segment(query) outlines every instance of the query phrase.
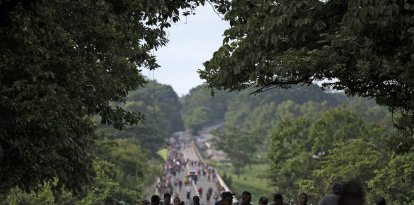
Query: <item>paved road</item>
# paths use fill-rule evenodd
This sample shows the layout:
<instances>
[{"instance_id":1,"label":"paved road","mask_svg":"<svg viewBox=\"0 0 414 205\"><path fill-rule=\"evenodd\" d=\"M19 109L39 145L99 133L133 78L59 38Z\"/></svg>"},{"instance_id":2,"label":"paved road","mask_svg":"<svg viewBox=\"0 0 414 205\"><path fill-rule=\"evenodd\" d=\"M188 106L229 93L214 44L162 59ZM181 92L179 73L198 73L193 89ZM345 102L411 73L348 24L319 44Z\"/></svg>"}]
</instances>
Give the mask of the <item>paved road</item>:
<instances>
[{"instance_id":1,"label":"paved road","mask_svg":"<svg viewBox=\"0 0 414 205\"><path fill-rule=\"evenodd\" d=\"M195 195L199 195L201 200L200 203L203 205L213 205L214 203L214 198L212 197L211 196L210 203L208 203L206 197L206 193L210 186L211 187L212 187L215 192L216 188L214 180L212 178L209 182L207 176L202 176L202 175L198 177L197 185L193 181L191 184L191 198ZM183 154L185 159L193 160L197 160L198 161L199 159L194 151L191 146L190 144L182 149ZM174 192L179 194L180 199L185 202L186 205L188 205L192 203L186 200L186 188L183 184L181 191L179 190L178 185L175 189ZM176 179L180 179L183 180L188 171L197 169L197 167L193 167L189 164L188 164L185 172L180 172L179 176L178 174ZM197 191L199 187L202 187L203 191L202 195L200 196L200 195Z\"/></svg>"}]
</instances>

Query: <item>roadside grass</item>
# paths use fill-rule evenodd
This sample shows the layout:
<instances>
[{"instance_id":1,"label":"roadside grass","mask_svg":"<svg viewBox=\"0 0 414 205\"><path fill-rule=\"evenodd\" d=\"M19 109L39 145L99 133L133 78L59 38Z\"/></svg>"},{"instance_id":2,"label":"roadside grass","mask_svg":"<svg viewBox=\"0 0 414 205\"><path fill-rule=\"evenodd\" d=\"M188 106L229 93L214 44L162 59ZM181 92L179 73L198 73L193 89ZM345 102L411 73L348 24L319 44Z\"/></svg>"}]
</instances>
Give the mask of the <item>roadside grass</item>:
<instances>
[{"instance_id":1,"label":"roadside grass","mask_svg":"<svg viewBox=\"0 0 414 205\"><path fill-rule=\"evenodd\" d=\"M151 161L149 162L148 171L143 183L142 190L142 194L143 198L150 198L155 192L155 186L157 181L157 177L161 176L164 162L167 160L168 149L165 148L158 150L157 153L160 157L155 157L147 160Z\"/></svg>"},{"instance_id":2,"label":"roadside grass","mask_svg":"<svg viewBox=\"0 0 414 205\"><path fill-rule=\"evenodd\" d=\"M161 149L158 151L157 152L158 155L162 157L162 160L163 158L165 162L167 160L168 150L167 148L162 148L164 149Z\"/></svg>"},{"instance_id":3,"label":"roadside grass","mask_svg":"<svg viewBox=\"0 0 414 205\"><path fill-rule=\"evenodd\" d=\"M274 188L272 188L269 182L268 171L268 164L256 164L249 166L245 167L244 171L239 178L233 173L233 169L230 163L213 163L215 167L218 170L220 175L228 180L231 178L231 190L236 193L236 197L241 200L241 195L243 191L247 191L251 192L252 196L252 203L257 205L259 197L264 196L268 197L269 201L273 201Z\"/></svg>"}]
</instances>

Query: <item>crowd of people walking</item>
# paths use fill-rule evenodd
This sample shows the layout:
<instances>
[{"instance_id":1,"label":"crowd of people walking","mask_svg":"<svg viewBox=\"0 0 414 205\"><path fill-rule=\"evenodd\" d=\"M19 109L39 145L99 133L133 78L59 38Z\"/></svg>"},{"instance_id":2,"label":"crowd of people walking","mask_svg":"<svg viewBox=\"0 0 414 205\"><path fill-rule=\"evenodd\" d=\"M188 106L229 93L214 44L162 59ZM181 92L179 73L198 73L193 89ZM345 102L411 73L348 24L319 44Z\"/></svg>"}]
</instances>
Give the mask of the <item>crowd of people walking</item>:
<instances>
[{"instance_id":1,"label":"crowd of people walking","mask_svg":"<svg viewBox=\"0 0 414 205\"><path fill-rule=\"evenodd\" d=\"M366 204L364 192L362 187L359 183L352 181L342 184L334 183L333 188L333 193L326 196L320 201L319 205L362 205ZM223 191L220 195L220 199L215 201L214 205L254 205L255 203L251 201L252 197L251 193L249 191L245 191L242 193L241 200L236 202L235 203L233 199L235 194L231 192L227 191ZM165 193L163 196L163 202L158 195L153 195L151 198L151 202L147 201L143 201L143 205L185 205L186 203L177 195L173 198L173 202L171 204L172 195L169 193ZM292 205L293 202L288 203L284 202L283 194L279 193L273 194L273 200L270 204L268 198L264 196L260 197L258 201L257 205ZM308 205L308 196L305 192L298 195L297 204L299 205ZM201 205L199 196L194 195L191 200L188 201L187 204L192 205ZM386 200L382 197L378 197L375 202L376 205L386 205Z\"/></svg>"},{"instance_id":2,"label":"crowd of people walking","mask_svg":"<svg viewBox=\"0 0 414 205\"><path fill-rule=\"evenodd\" d=\"M202 161L186 158L183 153L183 149L188 146L188 142L177 139L173 143L169 143L168 156L164 166L164 172L156 186L156 190L157 194L152 196L150 201L144 200L142 205L234 205L295 205L308 205L308 194L302 193L298 195L296 202L285 203L282 193L275 193L271 202L266 196L261 196L257 203L252 202L252 194L248 191L243 191L240 201L234 200L234 193L225 190L217 180L217 174L215 170ZM338 183L334 183L332 187L332 193L323 198L318 205L361 205L365 204L365 197L363 189L359 183L351 181L343 184ZM203 186L197 186L197 181L202 177L215 186L209 186L207 190L203 190ZM386 205L385 198L379 197L375 202L376 205ZM180 198L180 192L185 188L185 199ZM204 196L206 203L199 203ZM183 171L185 175L180 175ZM163 200L159 197L163 195ZM184 176L182 179L178 176Z\"/></svg>"},{"instance_id":3,"label":"crowd of people walking","mask_svg":"<svg viewBox=\"0 0 414 205\"><path fill-rule=\"evenodd\" d=\"M191 141L175 138L171 140L168 146L168 153L166 161L164 164L164 170L156 185L156 193L160 196L168 193L171 196L179 196L179 193L185 193L184 197L186 202L192 203L193 197L196 196L207 202L207 205L214 200L215 201L219 200L221 192L225 190L218 181L216 170L195 156L188 158L184 153L184 149L192 146ZM201 178L204 182L204 184L199 184L198 182Z\"/></svg>"},{"instance_id":4,"label":"crowd of people walking","mask_svg":"<svg viewBox=\"0 0 414 205\"><path fill-rule=\"evenodd\" d=\"M184 141L177 140L175 143L171 143L168 148L168 152L167 159L164 165L164 169L163 174L159 179L156 185L156 193L160 194L167 193L173 195L185 189L187 194L187 200L189 201L192 199L190 198L193 182L196 187L198 181L201 177L206 178L208 182L212 182L217 191L224 189L218 183L216 171L201 160L192 160L185 158L182 149L188 145L188 143ZM205 191L202 186L198 186L196 190L197 196L201 197L205 196L208 202L212 198L218 198L219 193L214 193L213 187L210 187ZM203 196L204 191L206 192ZM180 173L184 172L184 174Z\"/></svg>"}]
</instances>

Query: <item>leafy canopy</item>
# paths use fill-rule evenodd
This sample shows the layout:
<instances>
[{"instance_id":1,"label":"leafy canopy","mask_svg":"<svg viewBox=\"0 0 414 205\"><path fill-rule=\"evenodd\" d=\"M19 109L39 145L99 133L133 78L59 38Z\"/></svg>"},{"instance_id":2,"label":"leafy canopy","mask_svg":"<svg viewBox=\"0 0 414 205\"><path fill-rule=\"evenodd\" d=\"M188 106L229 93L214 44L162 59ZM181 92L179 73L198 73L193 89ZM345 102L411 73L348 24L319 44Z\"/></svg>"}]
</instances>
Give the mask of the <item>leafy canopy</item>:
<instances>
[{"instance_id":1,"label":"leafy canopy","mask_svg":"<svg viewBox=\"0 0 414 205\"><path fill-rule=\"evenodd\" d=\"M322 1L318 0L262 0L258 1L244 0L235 0L231 2L231 9L225 13L225 19L229 22L231 27L225 31L223 44L214 54L212 59L204 63L205 69L199 71L201 78L206 80L208 85L213 88L233 90L239 90L254 86L258 92L275 87L287 87L293 84L310 84L316 80L333 80L323 85L344 91L348 94L374 98L380 105L384 105L394 111L400 111L404 113L406 118L401 124L402 129L412 129L414 118L414 101L412 97L414 92L414 57L413 53L414 35L414 5L408 1L376 1L354 0L347 1L335 0Z\"/></svg>"},{"instance_id":2,"label":"leafy canopy","mask_svg":"<svg viewBox=\"0 0 414 205\"><path fill-rule=\"evenodd\" d=\"M82 192L92 180L94 171L92 165L93 155L92 148L94 136L94 127L88 118L93 115L100 115L103 124L110 124L120 130L126 125L135 124L143 120L143 114L126 111L122 107L111 106L111 101L120 102L124 101L127 93L143 85L145 81L139 69L143 67L154 69L158 67L156 60L151 52L167 43L165 29L179 20L180 9L187 13L200 4L204 4L205 0L173 0L169 1L159 0L150 1L142 0L124 1L96 0L76 0L72 1L60 0L44 1L10 0L12 1L0 1L0 151L0 193L7 192L16 186L27 192L37 189L44 183L50 182L57 178L57 182L52 190L57 191L64 187L76 193ZM223 11L226 5L225 3L216 8Z\"/></svg>"},{"instance_id":3,"label":"leafy canopy","mask_svg":"<svg viewBox=\"0 0 414 205\"><path fill-rule=\"evenodd\" d=\"M96 133L102 133L110 138L131 137L138 139L141 146L149 151L153 156L163 146L170 135L174 132L180 131L184 129L184 123L181 116L181 105L178 97L171 86L160 84L155 81L149 81L146 86L130 92L126 98L125 103L118 103L119 106L128 111L135 112L139 112L145 114L145 122L137 125L127 126L122 130L117 130L107 125L99 125ZM98 122L98 117L94 119Z\"/></svg>"},{"instance_id":4,"label":"leafy canopy","mask_svg":"<svg viewBox=\"0 0 414 205\"><path fill-rule=\"evenodd\" d=\"M241 132L241 131L235 128L229 128L224 129L224 131L219 131L215 133L216 137L215 137L213 142L216 148L225 152L232 165L233 165L235 174L239 177L242 172L244 167L253 163L255 158L256 153L259 143L257 143L257 138L249 133L245 132Z\"/></svg>"},{"instance_id":5,"label":"leafy canopy","mask_svg":"<svg viewBox=\"0 0 414 205\"><path fill-rule=\"evenodd\" d=\"M346 181L350 179L357 179L366 186L368 181L373 177L375 171L384 165L386 151L383 155L379 150L386 150L386 146L382 143L387 139L389 132L381 127L363 121L358 115L347 110L343 106L322 112L316 119L310 115L304 115L294 119L282 120L277 123L270 135L271 143L268 153L270 164L270 175L272 183L279 190L283 191L289 199L293 199L298 196L301 191L308 193L318 199L326 194L330 189L332 182L339 181Z\"/></svg>"}]
</instances>

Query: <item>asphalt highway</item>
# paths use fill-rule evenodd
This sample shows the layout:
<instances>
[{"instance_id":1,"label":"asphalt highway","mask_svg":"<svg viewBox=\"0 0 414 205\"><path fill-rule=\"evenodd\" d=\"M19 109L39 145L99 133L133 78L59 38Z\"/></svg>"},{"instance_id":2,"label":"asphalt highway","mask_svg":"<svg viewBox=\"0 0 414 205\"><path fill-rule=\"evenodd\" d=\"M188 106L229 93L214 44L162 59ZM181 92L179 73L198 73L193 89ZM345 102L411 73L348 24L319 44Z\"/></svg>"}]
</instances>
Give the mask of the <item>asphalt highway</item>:
<instances>
[{"instance_id":1,"label":"asphalt highway","mask_svg":"<svg viewBox=\"0 0 414 205\"><path fill-rule=\"evenodd\" d=\"M215 179L214 181L212 176L209 182L208 177L201 174L198 177L197 184L193 180L190 184L188 188L192 189L191 190L190 195L191 195L191 200L193 196L196 195L200 197L200 205L213 205L215 201L212 195L208 203L206 196L207 191L210 187L213 188L213 194L216 190ZM189 144L182 149L181 150L185 159L196 161L200 161L197 155L191 146L191 144ZM180 191L179 186L174 187L174 195L177 194L181 200L185 202L186 205L190 205L192 201L187 201L186 194L186 187L187 186L183 185ZM189 171L197 170L200 168L197 166L192 166L189 162L184 170L187 170L176 175L176 180L181 179L183 182L185 177ZM202 186L202 191L201 195L197 190Z\"/></svg>"}]
</instances>

